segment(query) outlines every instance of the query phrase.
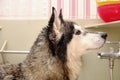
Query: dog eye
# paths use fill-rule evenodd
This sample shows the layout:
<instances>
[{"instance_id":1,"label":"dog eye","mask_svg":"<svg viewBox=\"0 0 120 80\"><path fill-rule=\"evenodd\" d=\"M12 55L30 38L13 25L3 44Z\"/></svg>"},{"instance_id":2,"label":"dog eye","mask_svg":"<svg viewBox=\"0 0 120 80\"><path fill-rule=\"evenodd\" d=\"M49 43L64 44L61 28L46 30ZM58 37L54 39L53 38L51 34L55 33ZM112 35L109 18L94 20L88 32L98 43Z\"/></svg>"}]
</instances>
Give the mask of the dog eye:
<instances>
[{"instance_id":1,"label":"dog eye","mask_svg":"<svg viewBox=\"0 0 120 80\"><path fill-rule=\"evenodd\" d=\"M80 35L81 33L80 29L79 31L78 29L75 33L75 35Z\"/></svg>"}]
</instances>

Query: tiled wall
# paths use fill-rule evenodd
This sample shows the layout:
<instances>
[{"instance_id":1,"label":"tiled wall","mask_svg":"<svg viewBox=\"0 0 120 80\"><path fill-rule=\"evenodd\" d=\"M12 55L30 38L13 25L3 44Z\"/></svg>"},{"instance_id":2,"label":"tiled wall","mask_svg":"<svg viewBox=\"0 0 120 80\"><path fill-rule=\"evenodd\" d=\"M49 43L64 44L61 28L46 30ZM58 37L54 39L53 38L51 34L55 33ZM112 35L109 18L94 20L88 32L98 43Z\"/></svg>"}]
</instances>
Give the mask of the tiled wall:
<instances>
[{"instance_id":1,"label":"tiled wall","mask_svg":"<svg viewBox=\"0 0 120 80\"><path fill-rule=\"evenodd\" d=\"M95 0L0 0L0 18L7 18L5 17L10 18L31 18L46 19L50 16L51 12L51 8L52 6L56 7L59 13L59 9L62 8L63 10L64 17L68 19L69 18L85 19L88 18L97 18L96 9L96 4Z\"/></svg>"}]
</instances>

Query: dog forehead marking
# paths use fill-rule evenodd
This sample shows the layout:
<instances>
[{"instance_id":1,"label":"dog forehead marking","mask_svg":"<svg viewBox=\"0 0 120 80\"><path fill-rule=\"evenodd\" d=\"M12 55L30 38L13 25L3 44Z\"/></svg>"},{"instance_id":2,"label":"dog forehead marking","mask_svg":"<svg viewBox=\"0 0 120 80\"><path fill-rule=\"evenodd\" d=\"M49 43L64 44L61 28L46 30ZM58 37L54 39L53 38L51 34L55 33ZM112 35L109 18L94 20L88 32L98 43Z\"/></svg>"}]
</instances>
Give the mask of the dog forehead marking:
<instances>
[{"instance_id":1,"label":"dog forehead marking","mask_svg":"<svg viewBox=\"0 0 120 80\"><path fill-rule=\"evenodd\" d=\"M75 24L74 23L74 28L77 30L81 30L79 31L84 32L84 30L82 26Z\"/></svg>"}]
</instances>

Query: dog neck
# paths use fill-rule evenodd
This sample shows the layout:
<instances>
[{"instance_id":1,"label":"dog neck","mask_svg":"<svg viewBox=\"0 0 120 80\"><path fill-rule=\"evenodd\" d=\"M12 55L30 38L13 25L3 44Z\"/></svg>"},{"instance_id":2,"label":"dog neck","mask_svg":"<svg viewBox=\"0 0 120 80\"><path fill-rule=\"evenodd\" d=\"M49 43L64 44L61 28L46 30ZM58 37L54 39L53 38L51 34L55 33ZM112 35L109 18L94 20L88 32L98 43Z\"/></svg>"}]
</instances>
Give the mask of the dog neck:
<instances>
[{"instance_id":1,"label":"dog neck","mask_svg":"<svg viewBox=\"0 0 120 80\"><path fill-rule=\"evenodd\" d=\"M34 42L34 45L32 47L29 55L27 56L26 60L24 61L24 65L26 68L25 68L25 72L26 72L27 69L27 72L29 72L29 74L34 75L33 80L37 79L35 77L39 77L41 74L42 71L41 69L43 67L43 64L44 66L48 67L48 70L47 71L49 70L49 68L48 65L52 67L50 67L50 71L53 71L53 73L55 73L56 76L61 76L63 74L63 70L62 70L63 69L62 66L60 66L61 62L59 62L59 60L57 60L57 58L55 56L53 56L50 54L51 52L49 51L49 48L48 45L49 45L49 42L46 40L46 37L45 37L46 35L45 32L42 33L38 36L37 40ZM67 57L66 58L67 58L66 66L68 67L68 69L64 66L65 68L64 69L66 69L68 71L68 75L70 80L75 80L78 77L79 74L79 71L80 71L80 65L82 64L80 63L80 56L81 56L81 52L82 52L82 50L79 50L75 48L75 47L77 43L75 43L75 41L73 40L70 41L70 43L67 45ZM28 76L27 73L25 73L26 76ZM44 65L44 64L48 64L48 65ZM38 73L40 74L39 76ZM53 70L51 70L52 68ZM37 71L38 73L36 73ZM78 51L81 51L81 52ZM39 70L41 70L39 71ZM35 73L33 74L33 73ZM32 71L32 72L31 71ZM30 73L31 72L31 73ZM36 75L37 74L37 75ZM67 75L67 74L66 74Z\"/></svg>"},{"instance_id":2,"label":"dog neck","mask_svg":"<svg viewBox=\"0 0 120 80\"><path fill-rule=\"evenodd\" d=\"M80 60L81 55L84 54L82 52L84 52L85 51L79 48L77 49L76 46L77 46L77 42L75 42L74 40L71 40L71 42L68 44L68 46L67 46L67 65L70 71L69 71L69 77L70 77L70 80L76 80L76 78L79 76L79 72L80 72L81 61ZM78 49L79 49L79 50Z\"/></svg>"},{"instance_id":3,"label":"dog neck","mask_svg":"<svg viewBox=\"0 0 120 80\"><path fill-rule=\"evenodd\" d=\"M32 47L31 46L30 54L28 54L28 55L24 62L26 64L31 64L32 62L36 62L32 60L40 59L42 55L43 56L48 55L47 52L48 54L48 48L49 50L48 45L48 40L47 42L45 35L46 37L46 29L43 29L42 31L38 36Z\"/></svg>"}]
</instances>

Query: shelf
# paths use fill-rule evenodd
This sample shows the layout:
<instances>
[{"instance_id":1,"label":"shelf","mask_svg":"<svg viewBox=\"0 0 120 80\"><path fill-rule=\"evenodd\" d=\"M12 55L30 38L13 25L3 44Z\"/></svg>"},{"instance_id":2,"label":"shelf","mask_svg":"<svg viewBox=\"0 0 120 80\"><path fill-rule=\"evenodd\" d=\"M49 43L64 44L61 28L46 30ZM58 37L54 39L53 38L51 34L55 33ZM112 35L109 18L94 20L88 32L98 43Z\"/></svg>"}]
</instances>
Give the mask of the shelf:
<instances>
[{"instance_id":1,"label":"shelf","mask_svg":"<svg viewBox=\"0 0 120 80\"><path fill-rule=\"evenodd\" d=\"M72 21L78 22L77 23L85 28L89 28L87 29L92 28L120 28L120 21L106 22L105 22L100 19L75 19L77 20L73 19Z\"/></svg>"},{"instance_id":2,"label":"shelf","mask_svg":"<svg viewBox=\"0 0 120 80\"><path fill-rule=\"evenodd\" d=\"M105 22L93 25L86 26L86 28L120 28L120 21L112 21L114 22L109 22L105 23Z\"/></svg>"},{"instance_id":3,"label":"shelf","mask_svg":"<svg viewBox=\"0 0 120 80\"><path fill-rule=\"evenodd\" d=\"M66 20L75 22L80 25L84 27L85 28L120 28L120 21L108 22L106 23L104 22L100 19L68 19ZM11 22L18 23L16 22L20 23L20 21L22 25L24 23L22 22L27 22L28 24L28 22L32 23L36 22L34 23L38 23L42 25L47 24L48 20L46 19L37 19L39 20L35 19L37 20L31 19L27 19L23 20L25 19L21 20L23 19L19 20L18 19L12 20L10 20L6 19L8 20L4 19L6 20L0 19L0 23L7 23ZM2 29L1 25L0 27L0 31Z\"/></svg>"}]
</instances>

